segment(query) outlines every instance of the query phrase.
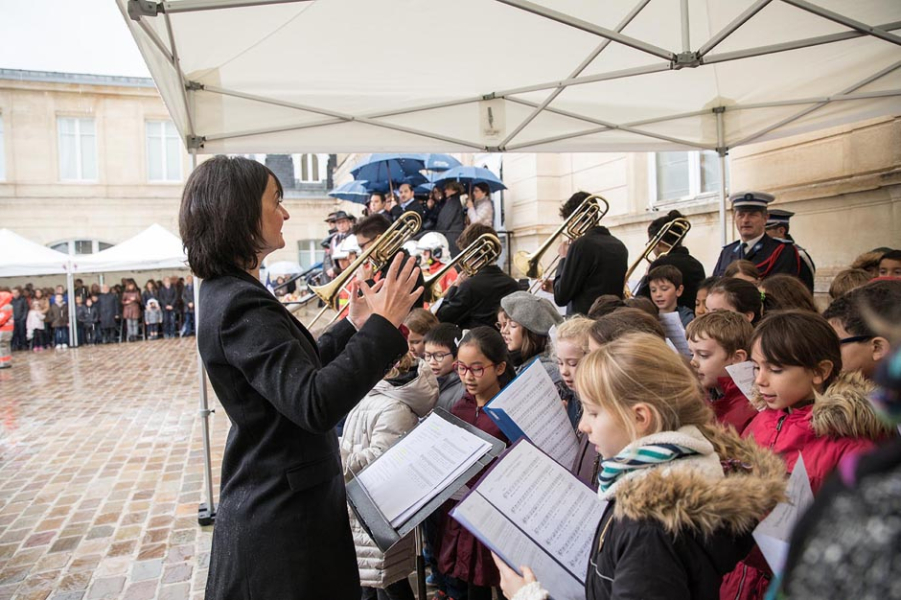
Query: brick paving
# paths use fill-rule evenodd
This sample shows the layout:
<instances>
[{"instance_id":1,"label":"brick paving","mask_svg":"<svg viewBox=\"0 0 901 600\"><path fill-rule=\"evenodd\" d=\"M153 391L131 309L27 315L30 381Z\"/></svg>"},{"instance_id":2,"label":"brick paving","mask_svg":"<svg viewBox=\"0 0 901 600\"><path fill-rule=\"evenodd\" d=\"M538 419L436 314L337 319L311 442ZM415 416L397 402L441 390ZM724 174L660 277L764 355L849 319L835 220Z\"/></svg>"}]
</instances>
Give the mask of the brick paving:
<instances>
[{"instance_id":1,"label":"brick paving","mask_svg":"<svg viewBox=\"0 0 901 600\"><path fill-rule=\"evenodd\" d=\"M199 527L196 514L204 492L201 429L198 413L197 364L194 337L33 353L14 353L12 369L0 370L0 599L55 600L147 599L192 600L202 599L209 562L212 527ZM214 487L217 493L220 459L229 423L210 389L210 403L217 411L212 420Z\"/></svg>"}]
</instances>

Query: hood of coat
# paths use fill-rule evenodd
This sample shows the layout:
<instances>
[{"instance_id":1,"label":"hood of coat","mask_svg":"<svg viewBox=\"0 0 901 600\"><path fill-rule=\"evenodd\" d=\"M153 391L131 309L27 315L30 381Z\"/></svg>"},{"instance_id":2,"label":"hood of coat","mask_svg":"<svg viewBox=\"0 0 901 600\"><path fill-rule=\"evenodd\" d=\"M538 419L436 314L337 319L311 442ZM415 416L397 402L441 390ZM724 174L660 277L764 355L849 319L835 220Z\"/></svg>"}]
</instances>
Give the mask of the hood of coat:
<instances>
[{"instance_id":1,"label":"hood of coat","mask_svg":"<svg viewBox=\"0 0 901 600\"><path fill-rule=\"evenodd\" d=\"M786 468L782 459L771 451L760 447L751 439L742 439L735 431L711 424L702 428L703 434L711 443L721 463L724 477L712 477L702 470L694 468L677 468L674 461L667 469L657 468L647 469L643 476L624 480L615 492L615 517L658 521L666 531L674 535L682 533L699 534L704 537L723 534L742 535L751 531L761 518L785 498Z\"/></svg>"},{"instance_id":2,"label":"hood of coat","mask_svg":"<svg viewBox=\"0 0 901 600\"><path fill-rule=\"evenodd\" d=\"M823 394L817 393L811 411L811 428L818 437L826 436L835 438L850 437L879 441L893 434L892 426L880 421L867 397L877 388L874 384L857 371L841 373ZM751 403L760 411L767 406L760 396L756 396Z\"/></svg>"},{"instance_id":3,"label":"hood of coat","mask_svg":"<svg viewBox=\"0 0 901 600\"><path fill-rule=\"evenodd\" d=\"M401 385L394 385L390 382L385 380L379 381L369 395L373 396L380 395L405 404L419 417L423 417L433 409L438 399L439 389L437 379L425 362L420 360L417 366L416 376Z\"/></svg>"}]
</instances>

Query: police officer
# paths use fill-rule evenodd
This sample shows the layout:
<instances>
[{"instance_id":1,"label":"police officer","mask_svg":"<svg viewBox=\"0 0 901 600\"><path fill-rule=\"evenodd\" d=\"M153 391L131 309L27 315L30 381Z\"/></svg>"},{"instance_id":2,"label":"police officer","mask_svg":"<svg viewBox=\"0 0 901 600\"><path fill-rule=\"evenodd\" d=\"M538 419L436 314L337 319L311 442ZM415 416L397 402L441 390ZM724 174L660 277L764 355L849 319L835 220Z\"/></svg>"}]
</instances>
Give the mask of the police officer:
<instances>
[{"instance_id":1,"label":"police officer","mask_svg":"<svg viewBox=\"0 0 901 600\"><path fill-rule=\"evenodd\" d=\"M812 293L813 292L816 267L808 252L802 247L795 242L789 231L789 220L795 213L785 210L773 209L768 211L768 219L766 225L766 234L786 244L793 244L797 250L801 259L800 266L800 278Z\"/></svg>"},{"instance_id":2,"label":"police officer","mask_svg":"<svg viewBox=\"0 0 901 600\"><path fill-rule=\"evenodd\" d=\"M774 200L774 196L763 192L749 191L731 195L730 199L733 208L734 222L739 233L740 239L723 247L713 274L721 277L728 265L737 260L744 259L753 262L757 267L762 279L777 273L799 276L800 270L800 259L796 246L785 243L767 235L765 230L768 217L767 205Z\"/></svg>"}]
</instances>

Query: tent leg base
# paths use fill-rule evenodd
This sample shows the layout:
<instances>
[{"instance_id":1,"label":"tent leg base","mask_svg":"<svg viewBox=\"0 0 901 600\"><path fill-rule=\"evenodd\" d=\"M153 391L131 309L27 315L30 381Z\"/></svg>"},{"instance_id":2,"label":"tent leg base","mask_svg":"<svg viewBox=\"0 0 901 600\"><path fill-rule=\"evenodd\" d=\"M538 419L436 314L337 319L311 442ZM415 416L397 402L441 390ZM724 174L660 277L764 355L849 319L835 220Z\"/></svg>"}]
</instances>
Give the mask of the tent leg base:
<instances>
[{"instance_id":1,"label":"tent leg base","mask_svg":"<svg viewBox=\"0 0 901 600\"><path fill-rule=\"evenodd\" d=\"M203 526L213 525L216 517L216 510L205 503L201 503L198 508L198 523Z\"/></svg>"}]
</instances>

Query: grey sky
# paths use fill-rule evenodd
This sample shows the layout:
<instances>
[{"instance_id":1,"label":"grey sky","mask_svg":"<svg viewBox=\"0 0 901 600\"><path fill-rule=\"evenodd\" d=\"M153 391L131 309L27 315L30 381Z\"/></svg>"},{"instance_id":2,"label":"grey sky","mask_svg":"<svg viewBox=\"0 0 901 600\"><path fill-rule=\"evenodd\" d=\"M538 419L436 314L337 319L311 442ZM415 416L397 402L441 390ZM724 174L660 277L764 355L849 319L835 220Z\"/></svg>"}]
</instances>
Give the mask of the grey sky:
<instances>
[{"instance_id":1,"label":"grey sky","mask_svg":"<svg viewBox=\"0 0 901 600\"><path fill-rule=\"evenodd\" d=\"M109 75L150 76L114 0L0 0L0 68L98 74Z\"/></svg>"}]
</instances>

